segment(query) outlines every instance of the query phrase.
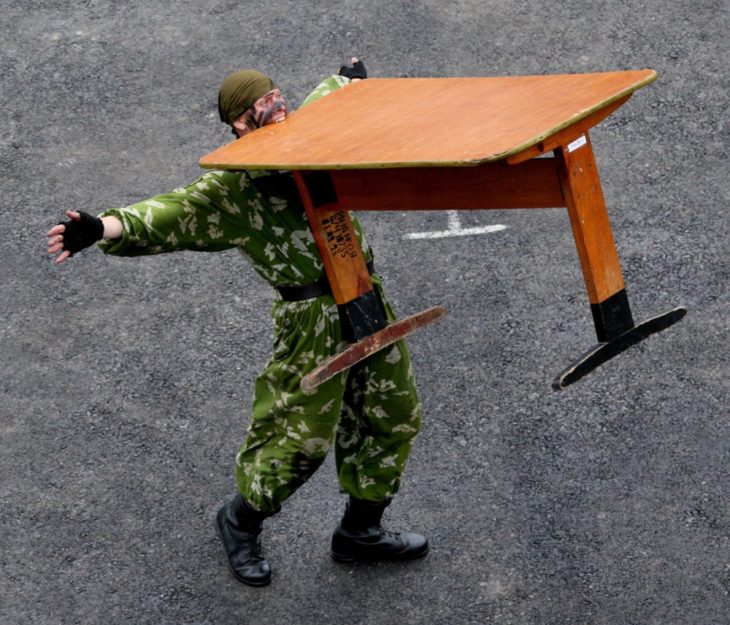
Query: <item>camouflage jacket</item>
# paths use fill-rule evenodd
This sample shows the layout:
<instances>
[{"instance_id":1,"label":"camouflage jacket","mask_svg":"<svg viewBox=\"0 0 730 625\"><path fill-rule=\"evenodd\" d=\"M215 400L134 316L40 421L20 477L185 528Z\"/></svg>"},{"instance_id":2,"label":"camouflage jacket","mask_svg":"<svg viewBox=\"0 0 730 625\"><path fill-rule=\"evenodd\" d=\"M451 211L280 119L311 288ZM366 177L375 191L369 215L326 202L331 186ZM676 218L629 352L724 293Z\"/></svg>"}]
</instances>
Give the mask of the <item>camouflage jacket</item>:
<instances>
[{"instance_id":1,"label":"camouflage jacket","mask_svg":"<svg viewBox=\"0 0 730 625\"><path fill-rule=\"evenodd\" d=\"M123 233L120 239L102 241L99 245L105 253L123 256L148 255L182 250L203 251L218 251L236 248L248 259L258 274L272 285L300 285L316 281L323 273L321 260L290 172L254 171L209 171L188 186L121 208L108 209L101 216L116 216L123 223ZM320 83L304 101L305 105L349 83L349 79L339 76L331 76ZM358 220L353 217L353 225L366 258L370 258L371 254Z\"/></svg>"}]
</instances>

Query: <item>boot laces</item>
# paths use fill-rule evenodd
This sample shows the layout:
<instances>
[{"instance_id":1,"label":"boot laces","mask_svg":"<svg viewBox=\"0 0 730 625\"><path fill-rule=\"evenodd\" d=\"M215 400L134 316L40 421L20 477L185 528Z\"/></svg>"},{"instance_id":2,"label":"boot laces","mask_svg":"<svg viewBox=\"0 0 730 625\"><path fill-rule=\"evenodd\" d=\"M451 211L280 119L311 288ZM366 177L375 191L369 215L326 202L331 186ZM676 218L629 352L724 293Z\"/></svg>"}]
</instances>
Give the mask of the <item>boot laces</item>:
<instances>
[{"instance_id":1,"label":"boot laces","mask_svg":"<svg viewBox=\"0 0 730 625\"><path fill-rule=\"evenodd\" d=\"M259 533L254 533L256 534L251 534L250 546L249 550L250 556L249 561L254 561L258 562L263 560L262 550L262 546Z\"/></svg>"},{"instance_id":2,"label":"boot laces","mask_svg":"<svg viewBox=\"0 0 730 625\"><path fill-rule=\"evenodd\" d=\"M401 532L394 531L388 530L381 528L381 534L384 538L388 538L394 540L400 540L401 538Z\"/></svg>"}]
</instances>

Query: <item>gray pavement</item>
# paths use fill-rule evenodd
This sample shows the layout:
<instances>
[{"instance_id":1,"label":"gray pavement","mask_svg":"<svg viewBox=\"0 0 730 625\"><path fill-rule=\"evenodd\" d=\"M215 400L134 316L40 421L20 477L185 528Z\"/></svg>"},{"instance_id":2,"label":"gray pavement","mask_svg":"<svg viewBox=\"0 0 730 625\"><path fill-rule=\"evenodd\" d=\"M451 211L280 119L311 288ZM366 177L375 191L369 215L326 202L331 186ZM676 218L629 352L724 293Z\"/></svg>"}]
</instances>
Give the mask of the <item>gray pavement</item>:
<instances>
[{"instance_id":1,"label":"gray pavement","mask_svg":"<svg viewBox=\"0 0 730 625\"><path fill-rule=\"evenodd\" d=\"M730 621L730 443L728 341L729 220L728 133L728 5L722 1L529 2L458 0L451 2L228 2L3 0L0 45L0 146L3 255L0 307L0 621L3 625L140 624L302 624L727 625ZM264 590L241 586L230 575L211 523L216 509L233 493L232 462L246 427L252 380L268 356L272 338L267 312L274 298L235 252L118 259L91 249L58 268L46 258L44 232L69 208L93 211L129 203L189 182L198 174L197 158L230 139L214 109L217 85L228 72L250 64L276 77L294 104L353 53L363 56L373 76L513 75L655 68L661 77L591 133L634 314L638 320L681 304L690 310L685 321L647 340L560 394L550 390L553 376L596 340L567 216L563 210L460 213L462 227L503 224L502 232L427 241L402 239L406 233L446 229L446 213L362 213L390 297L402 316L440 302L450 316L410 339L426 416L400 496L387 512L387 525L425 531L433 544L428 558L409 564L341 566L328 559L327 542L344 503L329 461L268 525L265 543L276 577ZM455 102L442 123L469 103Z\"/></svg>"}]
</instances>

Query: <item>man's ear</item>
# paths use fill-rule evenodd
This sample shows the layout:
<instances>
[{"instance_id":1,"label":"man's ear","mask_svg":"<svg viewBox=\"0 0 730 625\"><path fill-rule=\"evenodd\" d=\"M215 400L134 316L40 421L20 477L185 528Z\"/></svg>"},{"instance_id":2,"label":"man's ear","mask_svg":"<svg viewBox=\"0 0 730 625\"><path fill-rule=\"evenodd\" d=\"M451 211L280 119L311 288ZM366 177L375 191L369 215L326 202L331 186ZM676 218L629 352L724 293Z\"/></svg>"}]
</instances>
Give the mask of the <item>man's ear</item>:
<instances>
[{"instance_id":1,"label":"man's ear","mask_svg":"<svg viewBox=\"0 0 730 625\"><path fill-rule=\"evenodd\" d=\"M233 122L232 126L239 136L242 136L248 133L250 129L244 120L245 115L243 115Z\"/></svg>"}]
</instances>

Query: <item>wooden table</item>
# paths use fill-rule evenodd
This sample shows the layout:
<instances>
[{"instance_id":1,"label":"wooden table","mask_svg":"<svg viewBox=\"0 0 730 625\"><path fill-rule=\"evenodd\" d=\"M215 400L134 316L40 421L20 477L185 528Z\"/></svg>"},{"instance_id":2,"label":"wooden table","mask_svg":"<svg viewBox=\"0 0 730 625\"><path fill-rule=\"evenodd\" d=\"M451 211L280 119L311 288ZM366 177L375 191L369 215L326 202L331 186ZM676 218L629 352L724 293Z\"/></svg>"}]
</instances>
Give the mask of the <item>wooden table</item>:
<instances>
[{"instance_id":1,"label":"wooden table","mask_svg":"<svg viewBox=\"0 0 730 625\"><path fill-rule=\"evenodd\" d=\"M450 210L564 207L568 210L599 342L558 375L552 387L561 389L647 336L670 326L687 313L679 307L635 325L628 300L588 131L657 77L653 69L602 73L513 77L371 79L355 82L289 115L285 122L260 129L203 157L201 167L231 170L253 169L292 170L342 319L352 331L355 342L302 381L310 388L441 315L445 312L437 307L387 325L352 229L348 210Z\"/></svg>"}]
</instances>

